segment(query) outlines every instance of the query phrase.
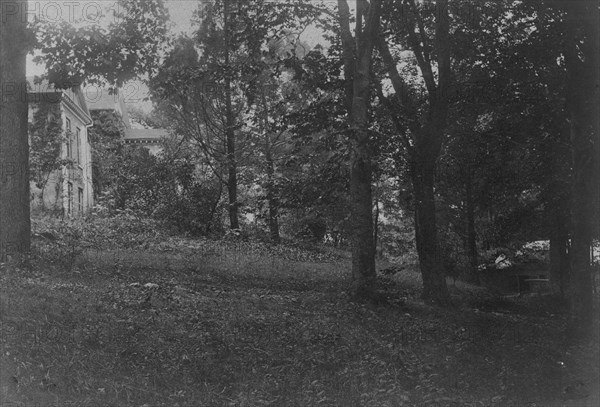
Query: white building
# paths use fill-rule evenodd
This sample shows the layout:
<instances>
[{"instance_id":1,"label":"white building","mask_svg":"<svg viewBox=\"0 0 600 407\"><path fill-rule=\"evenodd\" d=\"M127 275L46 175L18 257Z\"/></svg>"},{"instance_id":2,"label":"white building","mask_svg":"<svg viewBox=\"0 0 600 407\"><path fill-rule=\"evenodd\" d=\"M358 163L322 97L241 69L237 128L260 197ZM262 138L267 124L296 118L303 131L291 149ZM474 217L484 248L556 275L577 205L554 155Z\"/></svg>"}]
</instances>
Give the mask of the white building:
<instances>
[{"instance_id":1,"label":"white building","mask_svg":"<svg viewBox=\"0 0 600 407\"><path fill-rule=\"evenodd\" d=\"M69 216L79 216L93 208L92 169L91 148L88 137L88 129L93 123L83 95L79 86L64 90L56 89L46 81L40 81L28 78L30 165L33 179L31 183L31 197L32 211L41 210L59 211ZM57 134L51 143L47 141L48 134Z\"/></svg>"}]
</instances>

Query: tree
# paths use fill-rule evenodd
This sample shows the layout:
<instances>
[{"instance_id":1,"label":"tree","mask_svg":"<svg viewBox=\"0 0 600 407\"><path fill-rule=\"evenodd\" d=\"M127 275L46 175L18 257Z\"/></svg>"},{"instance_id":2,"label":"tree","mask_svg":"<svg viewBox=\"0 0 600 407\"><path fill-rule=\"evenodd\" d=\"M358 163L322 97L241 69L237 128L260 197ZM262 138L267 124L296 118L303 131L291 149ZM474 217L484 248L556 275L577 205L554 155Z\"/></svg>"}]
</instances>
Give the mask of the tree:
<instances>
[{"instance_id":1,"label":"tree","mask_svg":"<svg viewBox=\"0 0 600 407\"><path fill-rule=\"evenodd\" d=\"M164 99L168 103L166 107L178 130L185 138L195 140L207 163L215 174L227 188L228 196L228 215L231 229L239 229L238 177L240 153L237 139L241 125L239 120L243 106L243 100L240 94L240 78L247 56L246 38L239 33L245 30L241 17L246 9L257 5L231 0L219 0L200 5L202 17L198 24L198 29L193 38L179 37L161 67L157 75L152 78L151 88L156 98Z\"/></svg>"},{"instance_id":2,"label":"tree","mask_svg":"<svg viewBox=\"0 0 600 407\"><path fill-rule=\"evenodd\" d=\"M420 122L412 120L408 133L412 140L404 137L404 145L409 151L409 168L413 186L415 205L415 233L417 249L423 281L423 297L426 301L442 305L448 304L450 300L440 254L437 229L434 187L436 163L440 153L446 130L451 77L448 8L448 0L438 0L435 4L435 24L434 55L420 10L426 6L417 6L414 0L410 0L405 3L409 9L403 9L407 42L418 64L427 91L427 106ZM377 43L380 54L390 77L396 96L403 108L416 111L411 96L410 86L403 80L398 71L397 65L384 38L380 37ZM390 110L399 133L407 134L401 118L403 114L402 110L396 111L392 106ZM432 57L437 57L437 76L434 72Z\"/></svg>"},{"instance_id":3,"label":"tree","mask_svg":"<svg viewBox=\"0 0 600 407\"><path fill-rule=\"evenodd\" d=\"M310 13L299 8L300 1L283 4L257 0L243 2L218 0L204 5L197 32L190 38L183 36L177 39L156 76L151 79L151 90L169 116L176 131L197 147L203 161L228 190L230 226L235 228L239 227L238 215L240 203L238 188L248 186L250 178L255 175L264 190L272 241L277 242L279 238L277 179L275 154L280 146L285 129L280 126L279 114L285 114L286 97L281 76L292 68L284 66L289 61L297 60L294 30L305 25Z\"/></svg>"},{"instance_id":4,"label":"tree","mask_svg":"<svg viewBox=\"0 0 600 407\"><path fill-rule=\"evenodd\" d=\"M367 299L373 296L375 285L375 254L372 206L372 157L369 127L369 115L371 80L371 69L373 50L376 44L380 22L381 1L373 0L369 4L364 0L357 0L356 11L355 34L353 38L350 28L350 10L346 0L338 0L338 8L344 64L346 107L348 115L349 133L349 142L351 147L350 166L350 184L352 227L352 272L353 282L351 290L352 296L359 299Z\"/></svg>"},{"instance_id":5,"label":"tree","mask_svg":"<svg viewBox=\"0 0 600 407\"><path fill-rule=\"evenodd\" d=\"M27 120L28 116L26 73L26 55L29 45L25 18L28 3L24 0L1 4L0 11L0 158L0 262L4 262L13 255L29 253L30 247L30 217L28 157L29 153Z\"/></svg>"},{"instance_id":6,"label":"tree","mask_svg":"<svg viewBox=\"0 0 600 407\"><path fill-rule=\"evenodd\" d=\"M65 89L84 83L102 83L106 81L111 85L119 87L127 81L143 77L154 71L158 64L166 38L168 15L162 0L118 0L118 10L112 22L106 26L98 24L77 26L68 21L34 20L30 26L36 38L35 48L41 53L33 61L45 64L48 80L58 89Z\"/></svg>"},{"instance_id":7,"label":"tree","mask_svg":"<svg viewBox=\"0 0 600 407\"><path fill-rule=\"evenodd\" d=\"M572 275L571 299L572 303L572 316L581 329L589 332L593 322L592 288L590 248L594 231L593 219L597 219L599 209L595 207L598 191L598 168L600 136L599 118L597 109L600 101L600 80L598 67L600 63L600 33L598 25L600 15L597 3L588 1L569 1L564 3L566 14L565 60L567 76L566 110L568 114L573 166L572 183L571 217L572 221L571 250L570 254Z\"/></svg>"},{"instance_id":8,"label":"tree","mask_svg":"<svg viewBox=\"0 0 600 407\"><path fill-rule=\"evenodd\" d=\"M293 233L321 242L326 234L336 246L348 241L351 235L349 186L350 180L348 163L350 158L350 147L347 135L347 114L344 91L345 82L342 70L343 62L339 54L340 50L336 47L330 50L330 58L319 48L310 51L302 60L294 81L297 85L291 91L296 94L297 103L291 105L279 120L291 135L291 140L293 148L284 160L281 168L283 179L281 186L281 205L295 218L291 223ZM340 41L336 35L332 40Z\"/></svg>"},{"instance_id":9,"label":"tree","mask_svg":"<svg viewBox=\"0 0 600 407\"><path fill-rule=\"evenodd\" d=\"M225 125L228 175L228 182L227 182L229 201L229 216L231 229L239 229L237 190L237 162L235 154L235 119L232 107L232 99L231 76L229 72L225 72ZM225 67L229 68L230 60L230 36L231 36L229 0L224 0L223 11L223 18L224 22L223 26L224 44L223 50Z\"/></svg>"}]
</instances>

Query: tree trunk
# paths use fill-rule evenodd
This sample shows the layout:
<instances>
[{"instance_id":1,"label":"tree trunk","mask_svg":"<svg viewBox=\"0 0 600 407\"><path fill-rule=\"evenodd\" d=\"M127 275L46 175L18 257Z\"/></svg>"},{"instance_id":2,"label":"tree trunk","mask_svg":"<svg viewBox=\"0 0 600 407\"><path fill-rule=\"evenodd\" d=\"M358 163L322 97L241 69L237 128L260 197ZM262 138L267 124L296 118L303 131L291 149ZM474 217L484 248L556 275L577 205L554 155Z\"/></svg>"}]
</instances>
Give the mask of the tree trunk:
<instances>
[{"instance_id":1,"label":"tree trunk","mask_svg":"<svg viewBox=\"0 0 600 407\"><path fill-rule=\"evenodd\" d=\"M427 302L443 306L450 305L450 298L446 282L445 274L440 256L437 234L436 214L434 188L436 162L440 153L446 125L448 105L448 93L450 77L450 65L448 5L446 0L438 0L436 4L436 35L435 40L437 51L439 77L437 87L433 79L431 65L424 62L419 63L423 68L429 96L429 110L422 126L416 137L412 160L412 177L416 201L415 215L416 239L423 282L423 299ZM412 39L413 47L418 50L417 40Z\"/></svg>"},{"instance_id":2,"label":"tree trunk","mask_svg":"<svg viewBox=\"0 0 600 407\"><path fill-rule=\"evenodd\" d=\"M448 6L447 0L437 0L436 5L435 42L437 50L437 85L435 79L436 75L430 61L429 48L424 46L426 33L423 27L423 22L415 2L409 0L414 16L409 18L412 27L408 27L408 41L414 53L428 92L428 110L420 125L410 129L413 135L412 146L410 142L405 142L405 147L409 152L411 163L411 175L415 196L415 233L423 284L423 299L428 302L445 306L449 304L450 300L438 246L434 191L434 177L436 162L440 152L446 126L451 72L450 67L450 52ZM380 52L390 76L396 95L404 106L408 101L407 84L402 80L387 44L381 38L378 42ZM403 128L397 128L401 134L406 134ZM399 121L396 115L395 123Z\"/></svg>"},{"instance_id":3,"label":"tree trunk","mask_svg":"<svg viewBox=\"0 0 600 407\"><path fill-rule=\"evenodd\" d=\"M214 223L215 215L217 212L218 207L221 200L222 193L223 187L223 183L219 181L219 190L216 196L215 202L211 206L210 214L205 229L205 235L209 235L210 232Z\"/></svg>"},{"instance_id":4,"label":"tree trunk","mask_svg":"<svg viewBox=\"0 0 600 407\"><path fill-rule=\"evenodd\" d=\"M598 186L595 171L597 157L594 153L599 142L599 132L597 108L599 104L599 77L598 68L600 48L598 22L599 13L596 2L572 1L566 3L566 38L565 61L567 72L567 113L569 118L572 152L573 174L572 172L571 223L572 227L570 260L572 277L571 292L571 311L575 326L588 334L593 324L591 262L590 250L593 234L593 218L598 209L594 207L595 196Z\"/></svg>"},{"instance_id":5,"label":"tree trunk","mask_svg":"<svg viewBox=\"0 0 600 407\"><path fill-rule=\"evenodd\" d=\"M377 255L378 236L379 232L379 220L380 216L379 201L379 188L377 185L377 188L374 199L374 213L373 218L374 225L373 244L376 257ZM380 247L379 256L382 256L381 249Z\"/></svg>"},{"instance_id":6,"label":"tree trunk","mask_svg":"<svg viewBox=\"0 0 600 407\"><path fill-rule=\"evenodd\" d=\"M568 288L569 276L569 253L568 216L567 212L569 208L565 205L555 204L555 207L550 209L549 217L552 223L550 233L550 247L549 251L550 261L550 286L553 293L565 299Z\"/></svg>"},{"instance_id":7,"label":"tree trunk","mask_svg":"<svg viewBox=\"0 0 600 407\"><path fill-rule=\"evenodd\" d=\"M230 229L239 229L237 191L237 164L235 152L236 148L235 141L235 119L233 114L232 103L231 74L227 72L225 79L226 129L226 150L227 156L228 178L227 184L229 204L228 208L230 224ZM229 0L225 0L224 5L224 18L225 65L228 70L230 61L229 38Z\"/></svg>"},{"instance_id":8,"label":"tree trunk","mask_svg":"<svg viewBox=\"0 0 600 407\"><path fill-rule=\"evenodd\" d=\"M26 12L27 2L22 0L2 4L0 8L0 83L1 87L0 110L0 262L5 262L14 255L27 254L30 250L30 213L28 159L29 150L28 143L28 111L26 79L26 47L24 41L26 37L26 21L22 20Z\"/></svg>"},{"instance_id":9,"label":"tree trunk","mask_svg":"<svg viewBox=\"0 0 600 407\"><path fill-rule=\"evenodd\" d=\"M475 222L475 208L473 194L473 181L472 176L473 176L471 168L467 168L468 173L466 180L466 209L467 237L466 241L467 245L467 254L469 262L469 270L470 278L474 279L474 281L478 281L478 257L476 241Z\"/></svg>"},{"instance_id":10,"label":"tree trunk","mask_svg":"<svg viewBox=\"0 0 600 407\"><path fill-rule=\"evenodd\" d=\"M281 240L280 236L278 218L279 201L275 181L275 168L273 156L273 144L269 127L269 112L267 100L265 92L265 87L262 81L260 81L261 88L260 93L262 107L261 124L265 139L265 158L267 181L266 185L268 212L268 222L270 239L273 244L279 244Z\"/></svg>"},{"instance_id":11,"label":"tree trunk","mask_svg":"<svg viewBox=\"0 0 600 407\"><path fill-rule=\"evenodd\" d=\"M349 8L346 0L338 0L340 23L344 53L344 65L347 69L347 84L352 81L351 95L349 86L346 87L346 101L351 107L349 112L351 157L350 162L350 186L352 226L352 277L351 296L356 299L366 300L374 298L376 277L375 262L375 250L373 238L372 193L371 187L372 177L372 160L371 143L368 128L369 121L368 110L370 103L370 84L372 55L379 28L381 0L372 0L367 10L367 3L363 0L356 1L356 33L353 41L349 28Z\"/></svg>"},{"instance_id":12,"label":"tree trunk","mask_svg":"<svg viewBox=\"0 0 600 407\"><path fill-rule=\"evenodd\" d=\"M269 139L269 135L267 133L267 143L266 156L267 178L267 190L268 216L268 220L270 236L270 239L273 244L280 244L280 238L278 218L278 211L279 201L277 198L277 193L275 189L274 170L274 166Z\"/></svg>"},{"instance_id":13,"label":"tree trunk","mask_svg":"<svg viewBox=\"0 0 600 407\"><path fill-rule=\"evenodd\" d=\"M351 207L352 221L352 269L353 281L352 294L357 298L368 298L373 295L376 274L375 265L375 250L373 238L372 200L371 181L372 168L369 147L369 137L366 126L355 128L352 141L351 175L350 190L352 201ZM353 108L355 123L363 118L366 120L366 106L362 107L355 103Z\"/></svg>"},{"instance_id":14,"label":"tree trunk","mask_svg":"<svg viewBox=\"0 0 600 407\"><path fill-rule=\"evenodd\" d=\"M440 255L440 250L438 241L434 189L434 181L435 157L430 154L416 151L411 166L411 174L415 198L415 237L423 283L423 290L422 297L426 302L439 305L448 305L450 301L445 275Z\"/></svg>"},{"instance_id":15,"label":"tree trunk","mask_svg":"<svg viewBox=\"0 0 600 407\"><path fill-rule=\"evenodd\" d=\"M570 129L565 120L564 126L555 134L556 138L551 141L551 153L548 160L550 183L548 187L547 212L547 217L549 224L549 235L550 239L549 256L550 263L549 267L550 287L552 293L565 300L569 291L570 275L569 253L570 193L570 187L569 178L571 174L572 163L570 159L565 160L571 153L569 138L570 134Z\"/></svg>"}]
</instances>

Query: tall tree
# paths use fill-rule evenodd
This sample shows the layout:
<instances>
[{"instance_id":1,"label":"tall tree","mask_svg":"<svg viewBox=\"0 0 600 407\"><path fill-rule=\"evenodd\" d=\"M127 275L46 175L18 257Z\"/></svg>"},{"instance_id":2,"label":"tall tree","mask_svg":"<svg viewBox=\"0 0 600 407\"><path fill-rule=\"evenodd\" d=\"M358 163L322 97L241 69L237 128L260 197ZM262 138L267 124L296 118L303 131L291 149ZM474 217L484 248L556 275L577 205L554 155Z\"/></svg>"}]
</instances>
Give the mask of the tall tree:
<instances>
[{"instance_id":1,"label":"tall tree","mask_svg":"<svg viewBox=\"0 0 600 407\"><path fill-rule=\"evenodd\" d=\"M447 123L448 105L451 78L448 4L448 0L438 0L435 4L435 36L433 43L428 37L420 6L413 0L407 0L402 4L398 3L405 14L403 19L406 23L407 42L418 64L427 92L427 106L420 122L413 122L408 133L401 124L402 112L393 112L394 122L398 123L397 131L411 135L411 140L405 139L405 146L410 151L409 165L415 200L415 233L417 249L423 281L423 297L425 301L442 305L448 304L450 300L439 248L434 187L436 163L440 153ZM384 38L380 37L378 47L397 96L405 109L409 108L411 91L399 73L397 65ZM437 56L437 66L431 60Z\"/></svg>"},{"instance_id":2,"label":"tall tree","mask_svg":"<svg viewBox=\"0 0 600 407\"><path fill-rule=\"evenodd\" d=\"M27 9L27 1L19 0L2 4L0 8L0 174L0 262L4 262L12 255L28 253L30 249L30 216L28 160L28 112L26 78L26 55L28 48L25 16Z\"/></svg>"},{"instance_id":3,"label":"tall tree","mask_svg":"<svg viewBox=\"0 0 600 407\"><path fill-rule=\"evenodd\" d=\"M381 0L373 0L369 3L365 0L357 0L356 8L355 34L353 38L350 28L350 10L346 0L338 0L338 9L343 51L346 98L346 105L350 127L349 133L351 150L350 165L350 180L352 228L352 273L353 281L351 293L357 299L367 299L373 296L375 287L375 254L372 206L372 157L369 127L369 116L372 55L377 39L380 23Z\"/></svg>"},{"instance_id":4,"label":"tall tree","mask_svg":"<svg viewBox=\"0 0 600 407\"><path fill-rule=\"evenodd\" d=\"M269 207L268 217L272 240L276 243L279 239L277 186L275 180L276 161L275 152L280 145L286 129L280 117L287 113L290 96L284 90L287 80L293 76L293 69L300 57L298 36L314 17L316 11L302 5L302 0L285 3L275 3L263 0L241 1L218 0L204 4L194 38L179 37L175 42L175 46L167 56L158 73L151 81L151 90L165 108L177 132L193 141L201 153L202 158L229 191L229 215L231 227L238 227L238 187L243 189L259 167L259 178L266 179L261 185L266 192L266 202Z\"/></svg>"},{"instance_id":5,"label":"tall tree","mask_svg":"<svg viewBox=\"0 0 600 407\"><path fill-rule=\"evenodd\" d=\"M237 163L235 151L236 144L235 139L235 119L232 104L231 74L229 71L225 73L225 119L226 146L227 160L228 180L227 184L229 201L229 217L231 229L239 229L237 190ZM224 45L223 50L225 67L229 69L230 59L230 40L231 34L230 19L233 15L230 10L230 0L224 0L223 11L223 16L224 24L223 28L224 34Z\"/></svg>"},{"instance_id":6,"label":"tall tree","mask_svg":"<svg viewBox=\"0 0 600 407\"><path fill-rule=\"evenodd\" d=\"M587 1L565 1L566 16L565 61L567 72L567 87L566 103L572 147L573 172L572 177L571 220L572 224L571 243L571 263L572 281L571 292L572 314L579 327L588 330L592 327L592 285L590 249L594 230L593 219L597 217L598 208L594 206L598 192L598 174L596 173L598 156L598 146L600 142L598 108L600 100L600 79L599 75L600 51L599 11L597 2Z\"/></svg>"}]
</instances>

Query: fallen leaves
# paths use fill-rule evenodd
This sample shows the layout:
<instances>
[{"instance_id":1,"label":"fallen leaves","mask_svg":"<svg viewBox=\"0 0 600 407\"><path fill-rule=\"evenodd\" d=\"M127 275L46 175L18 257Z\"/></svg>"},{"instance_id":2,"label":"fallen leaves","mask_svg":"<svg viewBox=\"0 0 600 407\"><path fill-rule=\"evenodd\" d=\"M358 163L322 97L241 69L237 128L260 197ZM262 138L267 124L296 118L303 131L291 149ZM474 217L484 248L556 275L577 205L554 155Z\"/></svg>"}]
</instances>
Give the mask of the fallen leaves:
<instances>
[{"instance_id":1,"label":"fallen leaves","mask_svg":"<svg viewBox=\"0 0 600 407\"><path fill-rule=\"evenodd\" d=\"M63 275L43 271L36 274L18 273L2 276L3 297L9 298L2 303L2 357L19 362L20 369L9 371L24 392L43 380L52 365L49 383L62 400L70 401L139 405L326 405L405 406L426 405L511 405L523 398L543 400L548 394L567 397L583 395L587 384L576 376L578 363L594 353L587 347L565 349L558 334L564 324L555 317L436 309L425 305L394 280L386 281L385 289L401 291L406 298L404 305L350 303L343 291L342 264L313 262L319 257L298 249L273 249L240 241L221 247L213 242L171 239L162 246L170 249L167 261L160 263L155 252L118 251L121 274L110 274L99 261L100 274ZM9 330L22 333L26 325L42 335L4 335ZM540 376L552 363L557 370L554 377ZM310 260L296 263L286 258L304 258ZM588 366L586 372L594 372L595 366Z\"/></svg>"}]
</instances>

